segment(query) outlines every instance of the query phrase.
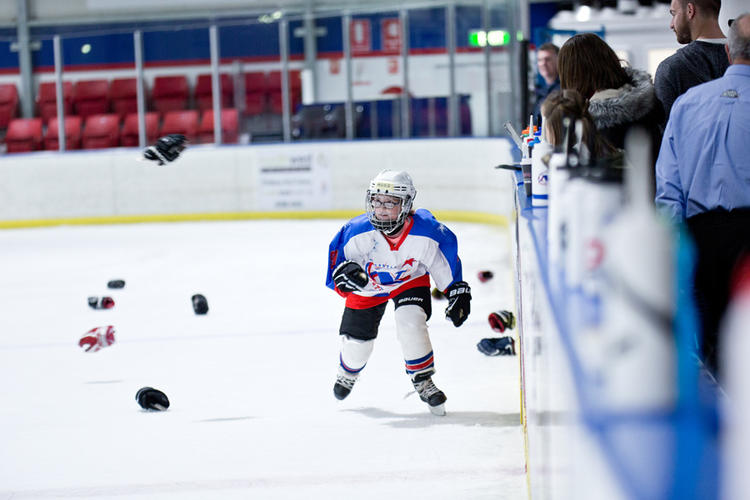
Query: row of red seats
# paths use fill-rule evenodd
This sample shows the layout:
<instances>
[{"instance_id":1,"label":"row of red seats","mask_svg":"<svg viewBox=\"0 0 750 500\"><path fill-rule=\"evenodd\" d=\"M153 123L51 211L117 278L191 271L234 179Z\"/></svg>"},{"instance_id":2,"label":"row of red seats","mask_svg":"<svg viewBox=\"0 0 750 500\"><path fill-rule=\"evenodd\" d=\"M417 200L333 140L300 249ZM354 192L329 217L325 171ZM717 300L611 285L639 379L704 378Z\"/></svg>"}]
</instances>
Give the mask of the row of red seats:
<instances>
[{"instance_id":1,"label":"row of red seats","mask_svg":"<svg viewBox=\"0 0 750 500\"><path fill-rule=\"evenodd\" d=\"M81 80L74 83L67 81L63 82L64 111L66 115L73 114L84 117L96 114L116 113L123 117L127 114L137 111L137 78L121 78L112 80ZM246 115L257 115L267 112L282 113L281 75L279 71L272 71L268 74L261 72L253 72L244 74L244 106ZM149 106L151 110L163 113L170 111L190 109L191 91L187 77L183 75L155 77L151 91ZM44 82L40 84L36 99L37 115L46 121L57 114L56 82ZM198 75L194 91L195 108L202 111L213 107L212 78L210 74ZM220 74L221 108L234 108L234 78L228 74ZM301 100L301 87L300 72L290 72L290 87L292 110Z\"/></svg>"},{"instance_id":2,"label":"row of red seats","mask_svg":"<svg viewBox=\"0 0 750 500\"><path fill-rule=\"evenodd\" d=\"M6 129L10 120L16 118L18 114L19 95L15 84L11 83L6 84L0 84L0 129Z\"/></svg>"},{"instance_id":3,"label":"row of red seats","mask_svg":"<svg viewBox=\"0 0 750 500\"><path fill-rule=\"evenodd\" d=\"M137 113L126 114L122 127L119 114L95 114L85 118L75 115L65 116L65 129L66 149L94 149L116 147L138 147L139 130ZM204 143L214 142L214 116L212 108L201 111L193 110L171 111L164 114L163 121L159 112L148 112L145 116L147 142L152 143L159 137L168 134L177 133L185 135L191 142ZM8 153L25 152L40 150L57 150L59 146L59 127L57 118L53 117L48 120L46 130L43 134L42 118L14 119L10 121L5 139ZM222 143L236 143L238 136L238 113L236 109L222 109Z\"/></svg>"}]
</instances>

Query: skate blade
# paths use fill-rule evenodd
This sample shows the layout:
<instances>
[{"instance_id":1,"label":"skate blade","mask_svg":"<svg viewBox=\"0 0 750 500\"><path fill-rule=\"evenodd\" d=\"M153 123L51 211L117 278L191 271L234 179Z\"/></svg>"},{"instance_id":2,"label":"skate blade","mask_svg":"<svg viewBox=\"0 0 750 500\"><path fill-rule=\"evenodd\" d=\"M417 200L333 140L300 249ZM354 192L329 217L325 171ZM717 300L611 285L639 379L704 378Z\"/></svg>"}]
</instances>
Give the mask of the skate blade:
<instances>
[{"instance_id":1,"label":"skate blade","mask_svg":"<svg viewBox=\"0 0 750 500\"><path fill-rule=\"evenodd\" d=\"M427 405L431 413L437 416L445 416L446 412L445 409L445 405L444 403L436 406L431 406Z\"/></svg>"}]
</instances>

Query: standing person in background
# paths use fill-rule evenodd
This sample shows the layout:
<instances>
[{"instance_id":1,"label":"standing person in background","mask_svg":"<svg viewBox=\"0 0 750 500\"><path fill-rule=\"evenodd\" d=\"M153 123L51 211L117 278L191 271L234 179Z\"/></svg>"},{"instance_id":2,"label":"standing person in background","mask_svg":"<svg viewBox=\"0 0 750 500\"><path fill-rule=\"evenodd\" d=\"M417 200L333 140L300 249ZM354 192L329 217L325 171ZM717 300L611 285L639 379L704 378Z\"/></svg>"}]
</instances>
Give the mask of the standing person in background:
<instances>
[{"instance_id":1,"label":"standing person in background","mask_svg":"<svg viewBox=\"0 0 750 500\"><path fill-rule=\"evenodd\" d=\"M639 126L645 129L650 136L651 158L656 158L661 141L661 126L663 111L657 99L650 75L644 71L623 66L615 51L598 36L592 33L585 33L572 36L560 49L558 65L562 90L571 89L575 90L588 100L588 111L593 119L599 133L615 148L624 149L625 137L629 129L634 126Z\"/></svg>"},{"instance_id":2,"label":"standing person in background","mask_svg":"<svg viewBox=\"0 0 750 500\"><path fill-rule=\"evenodd\" d=\"M742 14L730 27L727 51L731 64L723 77L694 87L676 100L666 127L656 167L657 192L655 201L658 207L676 222L686 221L697 247L697 263L695 279L696 300L701 316L703 338L702 349L706 364L713 370L717 369L720 322L729 299L730 278L743 253L750 252L750 14Z\"/></svg>"},{"instance_id":3,"label":"standing person in background","mask_svg":"<svg viewBox=\"0 0 750 500\"><path fill-rule=\"evenodd\" d=\"M326 285L347 299L340 327L341 344L338 373L333 391L339 401L348 396L372 352L380 321L390 298L394 301L397 336L405 361L405 369L420 397L435 415L444 415L445 394L435 386L431 378L435 371L432 347L426 323L431 314L430 276L447 297L446 319L450 319L456 327L462 325L470 313L470 287L462 278L462 266L458 254L456 236L425 209L411 210L416 193L410 175L401 171L383 170L372 180L366 193L366 213L351 220L341 229L330 244Z\"/></svg>"},{"instance_id":4,"label":"standing person in background","mask_svg":"<svg viewBox=\"0 0 750 500\"><path fill-rule=\"evenodd\" d=\"M721 77L729 65L725 50L726 39L718 23L721 0L672 0L670 7L671 20L670 27L675 33L678 43L687 45L660 63L655 73L654 82L657 97L663 107L665 124L675 100L693 86Z\"/></svg>"},{"instance_id":5,"label":"standing person in background","mask_svg":"<svg viewBox=\"0 0 750 500\"><path fill-rule=\"evenodd\" d=\"M560 82L557 63L559 48L555 45L551 43L543 43L537 50L536 55L538 72L544 83L537 83L535 86L535 100L534 111L535 121L539 126L541 123L541 108L542 104L549 94L560 88Z\"/></svg>"}]
</instances>

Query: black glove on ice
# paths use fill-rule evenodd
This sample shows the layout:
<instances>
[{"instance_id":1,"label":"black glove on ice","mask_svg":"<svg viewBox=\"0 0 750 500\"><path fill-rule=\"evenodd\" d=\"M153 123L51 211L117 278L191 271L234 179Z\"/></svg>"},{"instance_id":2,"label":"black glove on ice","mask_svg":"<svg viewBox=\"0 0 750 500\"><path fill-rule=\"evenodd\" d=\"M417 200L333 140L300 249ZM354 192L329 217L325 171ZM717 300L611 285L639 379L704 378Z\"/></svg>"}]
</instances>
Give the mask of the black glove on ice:
<instances>
[{"instance_id":1,"label":"black glove on ice","mask_svg":"<svg viewBox=\"0 0 750 500\"><path fill-rule=\"evenodd\" d=\"M446 318L451 320L456 328L461 326L467 318L470 312L471 289L466 281L457 281L447 288L446 293L449 303L445 311Z\"/></svg>"},{"instance_id":2,"label":"black glove on ice","mask_svg":"<svg viewBox=\"0 0 750 500\"><path fill-rule=\"evenodd\" d=\"M349 292L362 291L369 281L367 275L361 266L355 262L347 260L338 265L333 272L333 279L336 287L342 292Z\"/></svg>"},{"instance_id":3,"label":"black glove on ice","mask_svg":"<svg viewBox=\"0 0 750 500\"><path fill-rule=\"evenodd\" d=\"M143 409L164 411L171 405L167 397L163 392L151 387L142 387L137 393L135 398L138 403Z\"/></svg>"},{"instance_id":4,"label":"black glove on ice","mask_svg":"<svg viewBox=\"0 0 750 500\"><path fill-rule=\"evenodd\" d=\"M187 144L187 140L185 136L181 134L171 134L160 138L154 145L146 148L143 153L145 158L149 160L156 161L160 166L171 162L177 159L179 155L185 148Z\"/></svg>"}]
</instances>

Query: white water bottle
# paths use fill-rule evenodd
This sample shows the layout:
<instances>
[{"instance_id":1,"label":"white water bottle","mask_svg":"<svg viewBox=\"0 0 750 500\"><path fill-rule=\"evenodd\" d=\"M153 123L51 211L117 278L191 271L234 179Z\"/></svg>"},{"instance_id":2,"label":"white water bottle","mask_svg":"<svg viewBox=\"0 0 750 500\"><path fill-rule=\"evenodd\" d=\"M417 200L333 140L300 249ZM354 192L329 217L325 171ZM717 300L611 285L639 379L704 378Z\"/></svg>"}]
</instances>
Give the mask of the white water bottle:
<instances>
[{"instance_id":1,"label":"white water bottle","mask_svg":"<svg viewBox=\"0 0 750 500\"><path fill-rule=\"evenodd\" d=\"M548 199L549 169L548 164L544 161L546 156L548 161L553 149L549 143L543 142L539 142L533 147L531 162L531 171L532 207L544 207L548 206Z\"/></svg>"}]
</instances>

